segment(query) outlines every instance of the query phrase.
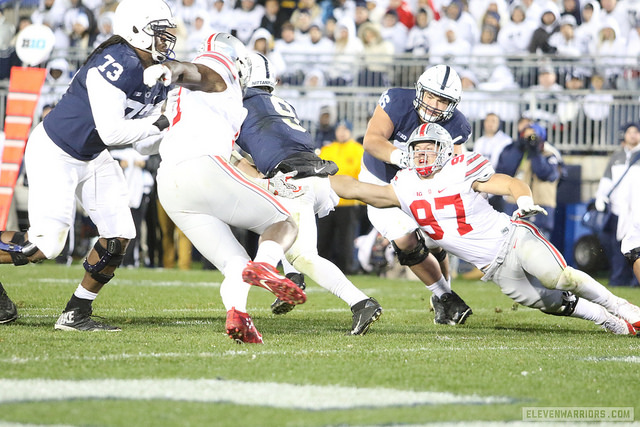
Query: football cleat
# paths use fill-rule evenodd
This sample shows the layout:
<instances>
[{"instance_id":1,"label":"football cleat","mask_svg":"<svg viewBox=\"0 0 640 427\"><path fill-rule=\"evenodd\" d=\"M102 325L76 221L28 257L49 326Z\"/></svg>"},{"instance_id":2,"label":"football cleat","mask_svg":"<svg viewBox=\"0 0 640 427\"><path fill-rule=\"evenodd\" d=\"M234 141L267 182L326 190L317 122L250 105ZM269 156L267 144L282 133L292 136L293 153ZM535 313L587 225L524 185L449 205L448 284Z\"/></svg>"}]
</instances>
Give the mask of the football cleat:
<instances>
[{"instance_id":1,"label":"football cleat","mask_svg":"<svg viewBox=\"0 0 640 427\"><path fill-rule=\"evenodd\" d=\"M614 315L607 313L607 319L600 326L604 329L614 334L621 335L629 335L636 336L637 333L635 328L626 320Z\"/></svg>"},{"instance_id":2,"label":"football cleat","mask_svg":"<svg viewBox=\"0 0 640 427\"><path fill-rule=\"evenodd\" d=\"M85 311L76 308L72 310L63 312L55 323L54 328L58 330L95 331L106 331L115 332L122 330L119 328L99 322L92 319L92 310Z\"/></svg>"},{"instance_id":3,"label":"football cleat","mask_svg":"<svg viewBox=\"0 0 640 427\"><path fill-rule=\"evenodd\" d=\"M438 297L433 293L430 299L430 305L433 310L435 314L434 319L434 324L454 324L451 319L448 319L445 310L444 306Z\"/></svg>"},{"instance_id":4,"label":"football cleat","mask_svg":"<svg viewBox=\"0 0 640 427\"><path fill-rule=\"evenodd\" d=\"M283 301L278 298L271 304L271 309L272 313L277 315L289 313L296 306ZM300 289L304 290L306 289L306 285L304 281L304 275L300 273L292 273L294 272L286 274L286 278L287 278L297 285Z\"/></svg>"},{"instance_id":5,"label":"football cleat","mask_svg":"<svg viewBox=\"0 0 640 427\"><path fill-rule=\"evenodd\" d=\"M268 290L273 293L276 297L285 302L294 305L303 304L306 300L306 296L303 290L290 280L280 274L274 267L267 263L263 262L255 262L249 261L242 274L243 281L251 285L261 287Z\"/></svg>"},{"instance_id":6,"label":"football cleat","mask_svg":"<svg viewBox=\"0 0 640 427\"><path fill-rule=\"evenodd\" d=\"M616 312L612 313L620 317L630 323L636 330L640 330L640 307L630 303L627 300L620 298L620 302L616 308Z\"/></svg>"},{"instance_id":7,"label":"football cleat","mask_svg":"<svg viewBox=\"0 0 640 427\"><path fill-rule=\"evenodd\" d=\"M453 290L451 293L445 293L440 297L440 301L444 306L446 314L448 320L450 320L452 325L460 325L464 324L468 317L473 313L471 309Z\"/></svg>"},{"instance_id":8,"label":"football cleat","mask_svg":"<svg viewBox=\"0 0 640 427\"><path fill-rule=\"evenodd\" d=\"M16 320L18 316L17 307L13 302L8 296L6 292L1 283L0 284L0 324L9 323Z\"/></svg>"},{"instance_id":9,"label":"football cleat","mask_svg":"<svg viewBox=\"0 0 640 427\"><path fill-rule=\"evenodd\" d=\"M246 313L236 310L234 306L232 309L227 312L226 323L226 330L229 337L239 343L255 343L262 344L263 342L261 334L256 329L250 316Z\"/></svg>"},{"instance_id":10,"label":"football cleat","mask_svg":"<svg viewBox=\"0 0 640 427\"><path fill-rule=\"evenodd\" d=\"M351 331L346 335L365 335L372 323L373 323L379 319L383 310L379 303L373 298L369 298L355 304L351 309L353 316L353 322Z\"/></svg>"}]
</instances>

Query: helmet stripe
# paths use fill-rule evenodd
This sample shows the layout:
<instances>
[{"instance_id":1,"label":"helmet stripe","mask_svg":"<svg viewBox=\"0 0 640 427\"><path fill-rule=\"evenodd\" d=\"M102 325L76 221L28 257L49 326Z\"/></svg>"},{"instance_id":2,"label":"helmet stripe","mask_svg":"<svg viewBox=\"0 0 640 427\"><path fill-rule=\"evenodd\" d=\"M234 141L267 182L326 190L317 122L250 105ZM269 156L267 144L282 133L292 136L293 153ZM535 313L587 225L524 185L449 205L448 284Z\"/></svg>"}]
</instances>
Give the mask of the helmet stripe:
<instances>
[{"instance_id":1,"label":"helmet stripe","mask_svg":"<svg viewBox=\"0 0 640 427\"><path fill-rule=\"evenodd\" d=\"M443 81L441 85L441 90L444 90L446 87L447 82L450 74L451 68L447 64L445 74Z\"/></svg>"},{"instance_id":2,"label":"helmet stripe","mask_svg":"<svg viewBox=\"0 0 640 427\"><path fill-rule=\"evenodd\" d=\"M237 79L237 73L235 70L235 66L230 62L229 58L222 54L215 52L209 52L202 54L195 58L194 61L204 57L207 58L211 58L216 60L224 65L229 71L234 78L234 80Z\"/></svg>"}]
</instances>

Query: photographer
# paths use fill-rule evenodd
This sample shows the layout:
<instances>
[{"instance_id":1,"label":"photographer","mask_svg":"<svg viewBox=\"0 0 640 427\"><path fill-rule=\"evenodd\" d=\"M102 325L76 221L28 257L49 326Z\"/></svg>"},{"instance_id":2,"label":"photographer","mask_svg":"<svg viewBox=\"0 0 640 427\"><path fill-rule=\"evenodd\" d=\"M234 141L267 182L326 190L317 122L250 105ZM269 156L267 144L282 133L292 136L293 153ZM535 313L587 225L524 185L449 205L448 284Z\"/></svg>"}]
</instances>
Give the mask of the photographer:
<instances>
[{"instance_id":1,"label":"photographer","mask_svg":"<svg viewBox=\"0 0 640 427\"><path fill-rule=\"evenodd\" d=\"M547 210L548 216L539 215L530 219L549 239L553 230L556 202L556 196L561 167L561 155L553 146L546 141L546 130L540 125L533 123L525 127L520 133L518 139L504 148L499 158L498 163L495 169L497 173L502 173L520 179L530 186L532 190L534 202ZM514 201L507 197L504 209L505 213L510 214L517 209Z\"/></svg>"}]
</instances>

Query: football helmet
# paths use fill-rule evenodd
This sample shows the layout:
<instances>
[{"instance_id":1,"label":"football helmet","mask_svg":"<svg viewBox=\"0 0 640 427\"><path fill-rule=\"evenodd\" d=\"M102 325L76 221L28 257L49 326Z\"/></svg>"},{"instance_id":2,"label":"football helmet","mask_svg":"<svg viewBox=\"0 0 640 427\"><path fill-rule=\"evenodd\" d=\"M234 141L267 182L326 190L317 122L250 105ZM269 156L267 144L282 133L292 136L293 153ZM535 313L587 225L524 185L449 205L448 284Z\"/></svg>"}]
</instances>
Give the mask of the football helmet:
<instances>
[{"instance_id":1,"label":"football helmet","mask_svg":"<svg viewBox=\"0 0 640 427\"><path fill-rule=\"evenodd\" d=\"M413 131L408 141L409 152L411 161L410 168L414 169L419 176L427 177L440 170L453 155L453 144L452 139L448 131L441 126L435 123L426 123L421 125ZM432 142L436 144L433 150L417 150L415 145L425 142ZM429 156L434 154L436 154L435 159L432 163L428 164Z\"/></svg>"},{"instance_id":2,"label":"football helmet","mask_svg":"<svg viewBox=\"0 0 640 427\"><path fill-rule=\"evenodd\" d=\"M115 12L113 25L115 34L120 36L136 48L151 53L155 62L162 62L174 54L173 49L176 42L176 36L168 32L168 28L176 28L170 7L162 0L121 0ZM161 52L156 45L160 39L165 45Z\"/></svg>"},{"instance_id":3,"label":"football helmet","mask_svg":"<svg viewBox=\"0 0 640 427\"><path fill-rule=\"evenodd\" d=\"M264 87L269 88L268 92L273 92L277 83L272 63L266 56L258 52L253 52L250 54L251 64L251 74L248 86L251 87Z\"/></svg>"},{"instance_id":4,"label":"football helmet","mask_svg":"<svg viewBox=\"0 0 640 427\"><path fill-rule=\"evenodd\" d=\"M229 33L221 32L212 34L206 38L199 48L198 53L211 52L216 52L224 54L232 60L235 66L237 73L239 82L243 92L248 85L251 76L252 64L248 51L244 44L238 39Z\"/></svg>"},{"instance_id":5,"label":"football helmet","mask_svg":"<svg viewBox=\"0 0 640 427\"><path fill-rule=\"evenodd\" d=\"M414 101L414 107L421 121L433 123L449 119L460 101L462 90L462 86L460 77L454 69L447 65L437 65L427 69L419 78L416 84L416 95ZM423 99L426 92L432 93L449 101L447 108L443 110L438 108L431 107L425 103Z\"/></svg>"}]
</instances>

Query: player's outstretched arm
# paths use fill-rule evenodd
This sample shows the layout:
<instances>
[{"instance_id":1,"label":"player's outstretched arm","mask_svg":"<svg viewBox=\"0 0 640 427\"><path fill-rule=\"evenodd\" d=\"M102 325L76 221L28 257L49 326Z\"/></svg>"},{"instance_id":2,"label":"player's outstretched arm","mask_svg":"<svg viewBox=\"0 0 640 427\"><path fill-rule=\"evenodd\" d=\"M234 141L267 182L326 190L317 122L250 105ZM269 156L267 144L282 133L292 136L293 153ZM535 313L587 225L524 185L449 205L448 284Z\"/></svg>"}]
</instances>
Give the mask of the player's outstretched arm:
<instances>
[{"instance_id":1,"label":"player's outstretched arm","mask_svg":"<svg viewBox=\"0 0 640 427\"><path fill-rule=\"evenodd\" d=\"M205 92L221 92L227 89L226 83L219 73L204 65L180 61L168 61L162 64L156 64L149 67L144 70L144 83L152 88L158 81L163 83L166 86L176 84L191 90L199 90Z\"/></svg>"},{"instance_id":2,"label":"player's outstretched arm","mask_svg":"<svg viewBox=\"0 0 640 427\"><path fill-rule=\"evenodd\" d=\"M485 182L474 181L473 188L475 191L484 192L497 195L511 195L516 201L518 208L514 213L514 217L522 218L541 213L547 215L546 209L534 204L530 187L521 180L502 174L493 174L490 179Z\"/></svg>"},{"instance_id":3,"label":"player's outstretched arm","mask_svg":"<svg viewBox=\"0 0 640 427\"><path fill-rule=\"evenodd\" d=\"M329 177L332 188L341 198L359 200L363 202L379 208L394 207L401 207L394 190L391 185L381 186L362 182L346 175L334 175Z\"/></svg>"},{"instance_id":4,"label":"player's outstretched arm","mask_svg":"<svg viewBox=\"0 0 640 427\"><path fill-rule=\"evenodd\" d=\"M375 109L372 117L369 122L363 141L363 147L369 154L385 162L394 164L399 167L403 168L407 167L408 158L405 153L394 146L389 140L393 132L394 127L393 123L387 113L378 105Z\"/></svg>"}]
</instances>

